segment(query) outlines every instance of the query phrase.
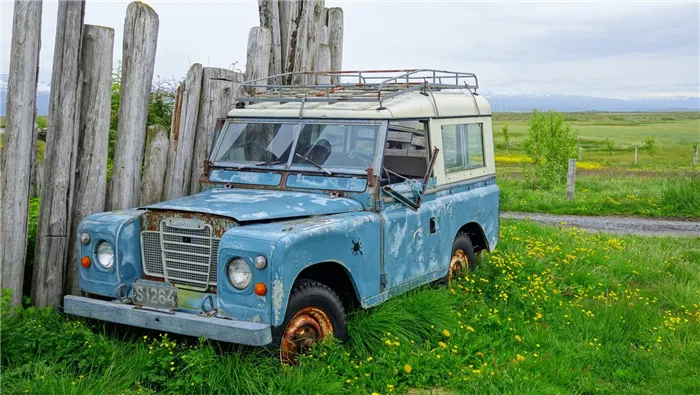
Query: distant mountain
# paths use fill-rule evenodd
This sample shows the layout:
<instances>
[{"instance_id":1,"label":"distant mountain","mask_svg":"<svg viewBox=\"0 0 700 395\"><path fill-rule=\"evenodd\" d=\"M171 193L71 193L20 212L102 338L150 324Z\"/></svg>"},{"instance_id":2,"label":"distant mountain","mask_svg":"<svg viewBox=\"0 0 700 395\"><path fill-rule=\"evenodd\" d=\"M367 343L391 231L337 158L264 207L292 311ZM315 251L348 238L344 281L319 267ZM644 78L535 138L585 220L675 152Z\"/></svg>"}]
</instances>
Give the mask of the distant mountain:
<instances>
[{"instance_id":1,"label":"distant mountain","mask_svg":"<svg viewBox=\"0 0 700 395\"><path fill-rule=\"evenodd\" d=\"M516 91L508 92L500 92L485 90L481 90L480 94L488 99L494 112L528 112L535 108L541 110L550 110L565 112L598 111L624 112L645 111L700 111L700 97L674 96L621 99L587 96ZM37 92L37 103L38 115L48 115L50 84L43 82L39 82ZM0 74L0 115L5 115L6 109L7 83L8 74Z\"/></svg>"},{"instance_id":2,"label":"distant mountain","mask_svg":"<svg viewBox=\"0 0 700 395\"><path fill-rule=\"evenodd\" d=\"M623 112L627 111L631 112L700 111L700 97L662 97L621 99L587 96L538 93L523 93L519 92L509 93L497 93L484 90L479 94L487 98L494 112L517 112L530 111L535 108L539 110L551 110L565 112L598 111Z\"/></svg>"}]
</instances>

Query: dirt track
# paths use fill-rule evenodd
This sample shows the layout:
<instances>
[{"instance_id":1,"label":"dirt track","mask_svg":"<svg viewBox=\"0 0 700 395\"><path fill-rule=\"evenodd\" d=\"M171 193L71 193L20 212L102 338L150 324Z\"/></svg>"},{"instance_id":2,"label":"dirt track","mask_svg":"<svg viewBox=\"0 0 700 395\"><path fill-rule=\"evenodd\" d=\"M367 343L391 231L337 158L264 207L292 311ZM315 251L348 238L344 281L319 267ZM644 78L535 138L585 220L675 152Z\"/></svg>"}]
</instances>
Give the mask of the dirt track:
<instances>
[{"instance_id":1,"label":"dirt track","mask_svg":"<svg viewBox=\"0 0 700 395\"><path fill-rule=\"evenodd\" d=\"M563 223L568 227L575 227L592 231L611 233L662 236L683 236L700 237L700 221L683 221L607 216L581 216L515 212L501 212L501 218L514 219L528 219L542 224L559 225Z\"/></svg>"}]
</instances>

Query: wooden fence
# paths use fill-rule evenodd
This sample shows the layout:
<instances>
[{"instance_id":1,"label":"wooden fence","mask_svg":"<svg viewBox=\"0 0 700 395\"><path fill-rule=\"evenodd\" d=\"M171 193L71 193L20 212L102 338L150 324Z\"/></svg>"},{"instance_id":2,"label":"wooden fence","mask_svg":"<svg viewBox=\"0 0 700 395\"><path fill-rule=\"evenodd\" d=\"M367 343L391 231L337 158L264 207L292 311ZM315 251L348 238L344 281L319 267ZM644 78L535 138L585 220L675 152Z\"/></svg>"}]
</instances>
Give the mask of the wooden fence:
<instances>
[{"instance_id":1,"label":"wooden fence","mask_svg":"<svg viewBox=\"0 0 700 395\"><path fill-rule=\"evenodd\" d=\"M77 294L77 228L81 218L98 212L131 208L199 192L199 176L210 149L216 120L225 116L235 103L235 97L240 81L293 71L339 70L342 62L343 14L340 8L327 9L323 0L259 0L260 26L250 30L245 75L231 70L193 65L177 90L170 132L159 126L147 127L148 105L155 64L159 24L158 14L145 3L133 2L127 8L124 29L118 128L111 184L107 185L107 164L113 60L114 31L110 28L83 24L86 1L59 1L51 86L49 118L44 163L36 160L37 129L35 123L36 84L39 61L42 8L42 0L16 1L14 7L7 114L3 148L0 152L0 287L12 290L12 304L19 304L27 290L23 289L27 243L29 192L40 196L40 209L32 276L31 296L36 306L61 306L63 294Z\"/></svg>"}]
</instances>

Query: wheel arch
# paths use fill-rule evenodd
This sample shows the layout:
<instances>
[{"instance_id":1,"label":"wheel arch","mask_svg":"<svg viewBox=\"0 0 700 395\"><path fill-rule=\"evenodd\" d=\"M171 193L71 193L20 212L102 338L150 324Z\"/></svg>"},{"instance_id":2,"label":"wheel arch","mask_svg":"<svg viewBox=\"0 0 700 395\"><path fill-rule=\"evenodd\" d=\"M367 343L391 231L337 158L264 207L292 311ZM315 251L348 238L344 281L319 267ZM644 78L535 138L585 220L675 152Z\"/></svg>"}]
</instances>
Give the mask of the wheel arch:
<instances>
[{"instance_id":1,"label":"wheel arch","mask_svg":"<svg viewBox=\"0 0 700 395\"><path fill-rule=\"evenodd\" d=\"M297 275L292 286L292 291L302 280L311 280L319 282L327 286L336 293L342 302L346 311L359 306L360 302L358 291L349 270L342 263L335 261L324 261L306 267Z\"/></svg>"},{"instance_id":2,"label":"wheel arch","mask_svg":"<svg viewBox=\"0 0 700 395\"><path fill-rule=\"evenodd\" d=\"M474 252L478 252L484 250L490 251L488 240L485 235L483 229L479 223L475 222L469 222L460 228L457 233L463 232L467 234L471 241L474 248Z\"/></svg>"}]
</instances>

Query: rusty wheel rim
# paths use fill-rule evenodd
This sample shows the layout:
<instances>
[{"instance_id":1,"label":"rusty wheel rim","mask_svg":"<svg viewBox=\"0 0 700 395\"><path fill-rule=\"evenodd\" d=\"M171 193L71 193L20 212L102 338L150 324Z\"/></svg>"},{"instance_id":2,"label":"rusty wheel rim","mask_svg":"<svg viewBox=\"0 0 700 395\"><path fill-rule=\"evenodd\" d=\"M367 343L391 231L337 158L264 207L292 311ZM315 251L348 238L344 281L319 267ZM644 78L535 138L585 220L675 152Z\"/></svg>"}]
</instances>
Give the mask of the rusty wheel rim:
<instances>
[{"instance_id":1,"label":"rusty wheel rim","mask_svg":"<svg viewBox=\"0 0 700 395\"><path fill-rule=\"evenodd\" d=\"M317 307L307 307L298 311L289 322L282 335L280 354L280 359L283 364L293 365L296 361L296 356L307 352L315 344L333 334L333 326L329 317L323 310Z\"/></svg>"},{"instance_id":2,"label":"rusty wheel rim","mask_svg":"<svg viewBox=\"0 0 700 395\"><path fill-rule=\"evenodd\" d=\"M469 267L469 261L467 256L464 250L459 249L454 252L451 258L449 271L448 276L448 282L452 282L452 280L467 268Z\"/></svg>"}]
</instances>

